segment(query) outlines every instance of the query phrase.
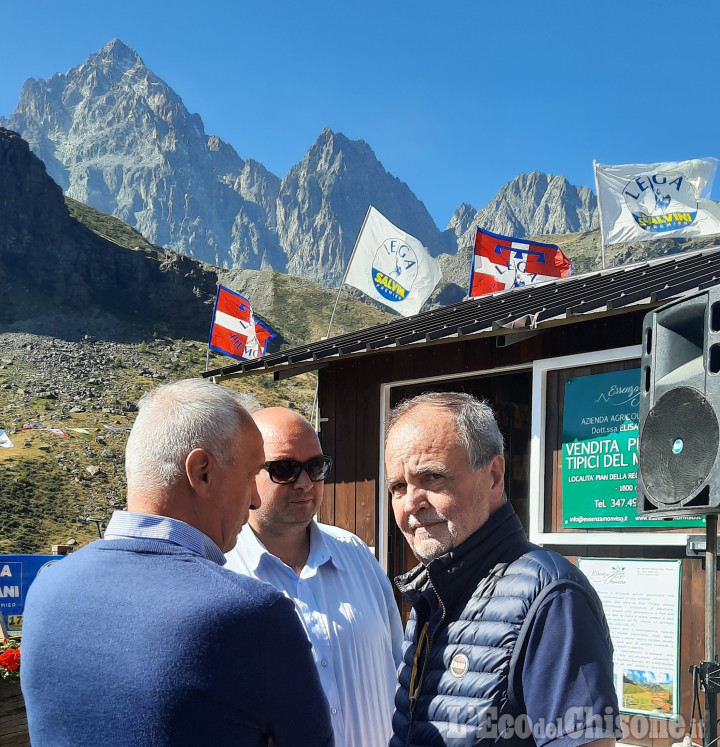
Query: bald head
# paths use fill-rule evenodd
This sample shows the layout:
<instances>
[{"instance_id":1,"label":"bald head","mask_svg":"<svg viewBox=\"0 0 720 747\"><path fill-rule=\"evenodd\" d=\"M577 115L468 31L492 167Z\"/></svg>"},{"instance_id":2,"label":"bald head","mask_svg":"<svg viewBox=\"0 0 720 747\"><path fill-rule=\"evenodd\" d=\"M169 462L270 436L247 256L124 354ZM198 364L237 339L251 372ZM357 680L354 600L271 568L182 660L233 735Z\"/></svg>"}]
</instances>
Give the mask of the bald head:
<instances>
[{"instance_id":1,"label":"bald head","mask_svg":"<svg viewBox=\"0 0 720 747\"><path fill-rule=\"evenodd\" d=\"M261 508L251 512L249 523L265 543L269 535L276 538L305 530L321 506L323 493L323 482L312 482L304 468L295 481L288 484L279 484L272 482L267 471L263 470L257 477L257 487L261 500ZM320 442L311 424L297 412L281 407L272 407L255 411L252 416L263 437L266 461L270 462L280 460L293 460L302 464L322 454Z\"/></svg>"},{"instance_id":2,"label":"bald head","mask_svg":"<svg viewBox=\"0 0 720 747\"><path fill-rule=\"evenodd\" d=\"M319 441L313 427L305 418L295 411L282 407L270 407L255 411L252 416L263 437L265 443L305 437L316 442L319 449ZM274 457L267 456L268 460Z\"/></svg>"}]
</instances>

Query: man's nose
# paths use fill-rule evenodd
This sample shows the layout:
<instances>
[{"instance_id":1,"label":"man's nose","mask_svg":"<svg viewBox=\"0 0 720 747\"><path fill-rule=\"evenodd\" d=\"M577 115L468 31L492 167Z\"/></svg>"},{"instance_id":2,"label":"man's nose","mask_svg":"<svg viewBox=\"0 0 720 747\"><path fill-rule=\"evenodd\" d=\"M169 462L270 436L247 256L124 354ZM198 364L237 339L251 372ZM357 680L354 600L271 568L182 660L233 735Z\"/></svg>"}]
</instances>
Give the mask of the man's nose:
<instances>
[{"instance_id":1,"label":"man's nose","mask_svg":"<svg viewBox=\"0 0 720 747\"><path fill-rule=\"evenodd\" d=\"M253 481L251 496L250 509L258 509L261 505L262 501L257 488L257 482Z\"/></svg>"},{"instance_id":2,"label":"man's nose","mask_svg":"<svg viewBox=\"0 0 720 747\"><path fill-rule=\"evenodd\" d=\"M312 487L313 483L310 479L306 469L303 469L297 479L294 483L295 488L303 490L307 490Z\"/></svg>"},{"instance_id":3,"label":"man's nose","mask_svg":"<svg viewBox=\"0 0 720 747\"><path fill-rule=\"evenodd\" d=\"M424 489L408 484L404 496L403 507L406 514L414 514L428 506L427 494Z\"/></svg>"}]
</instances>

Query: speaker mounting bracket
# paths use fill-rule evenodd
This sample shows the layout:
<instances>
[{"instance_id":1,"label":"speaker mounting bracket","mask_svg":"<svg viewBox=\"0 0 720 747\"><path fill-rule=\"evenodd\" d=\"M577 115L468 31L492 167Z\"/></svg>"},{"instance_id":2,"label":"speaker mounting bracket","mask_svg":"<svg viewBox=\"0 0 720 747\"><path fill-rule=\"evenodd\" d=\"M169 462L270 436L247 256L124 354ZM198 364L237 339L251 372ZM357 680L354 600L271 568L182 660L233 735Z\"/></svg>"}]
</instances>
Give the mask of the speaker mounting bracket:
<instances>
[{"instance_id":1,"label":"speaker mounting bracket","mask_svg":"<svg viewBox=\"0 0 720 747\"><path fill-rule=\"evenodd\" d=\"M701 661L699 667L701 690L708 694L716 694L720 693L720 662L714 661Z\"/></svg>"},{"instance_id":2,"label":"speaker mounting bracket","mask_svg":"<svg viewBox=\"0 0 720 747\"><path fill-rule=\"evenodd\" d=\"M686 546L686 557L695 558L699 557L704 559L706 551L706 539L705 535L688 535ZM718 545L717 550L719 556L720 554L720 537L717 544Z\"/></svg>"}]
</instances>

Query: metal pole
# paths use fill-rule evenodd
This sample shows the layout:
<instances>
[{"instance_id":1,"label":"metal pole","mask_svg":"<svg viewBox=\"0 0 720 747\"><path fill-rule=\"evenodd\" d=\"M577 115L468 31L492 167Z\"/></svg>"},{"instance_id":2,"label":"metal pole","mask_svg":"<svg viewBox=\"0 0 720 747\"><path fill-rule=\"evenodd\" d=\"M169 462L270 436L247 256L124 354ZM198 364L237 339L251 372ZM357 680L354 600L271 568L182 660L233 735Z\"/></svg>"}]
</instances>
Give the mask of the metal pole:
<instances>
[{"instance_id":1,"label":"metal pole","mask_svg":"<svg viewBox=\"0 0 720 747\"><path fill-rule=\"evenodd\" d=\"M716 632L717 628L716 613L717 585L717 535L718 519L717 514L706 516L705 586L705 660L709 662L716 662ZM717 694L706 691L705 723L703 744L707 747L716 743L717 739Z\"/></svg>"},{"instance_id":2,"label":"metal pole","mask_svg":"<svg viewBox=\"0 0 720 747\"><path fill-rule=\"evenodd\" d=\"M602 262L602 269L605 269L605 253L604 230L602 215L602 209L600 199L600 194L599 183L597 173L597 163L594 159L593 165L596 188L598 209L600 226L601 250Z\"/></svg>"},{"instance_id":3,"label":"metal pole","mask_svg":"<svg viewBox=\"0 0 720 747\"><path fill-rule=\"evenodd\" d=\"M354 257L365 226L373 206L369 205L360 230L357 236L350 259L347 265L342 278L331 314L329 323L325 339L329 339L331 327L335 314L341 292ZM318 421L315 416L319 414L318 400L319 378L315 390L314 399L311 412L310 422L315 424L316 431L318 431Z\"/></svg>"}]
</instances>

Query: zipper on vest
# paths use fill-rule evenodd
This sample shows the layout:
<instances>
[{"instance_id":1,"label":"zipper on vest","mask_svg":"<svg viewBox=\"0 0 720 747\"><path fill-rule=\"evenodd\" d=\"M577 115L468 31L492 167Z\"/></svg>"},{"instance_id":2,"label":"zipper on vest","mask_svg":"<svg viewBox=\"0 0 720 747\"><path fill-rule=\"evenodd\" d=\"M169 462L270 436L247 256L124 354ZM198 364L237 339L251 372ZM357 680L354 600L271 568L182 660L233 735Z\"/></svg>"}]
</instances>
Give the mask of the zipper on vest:
<instances>
[{"instance_id":1,"label":"zipper on vest","mask_svg":"<svg viewBox=\"0 0 720 747\"><path fill-rule=\"evenodd\" d=\"M438 593L433 586L433 590L437 596L440 607L442 611L441 618L437 625L434 628L428 640L421 672L410 698L410 706L408 732L408 737L413 724L413 716L416 704L423 684L425 671L428 663L433 641L437 631L441 627L446 615L446 609ZM421 653L419 647L429 624L429 620L424 627L422 632L418 640L418 648L416 651L416 657Z\"/></svg>"}]
</instances>

